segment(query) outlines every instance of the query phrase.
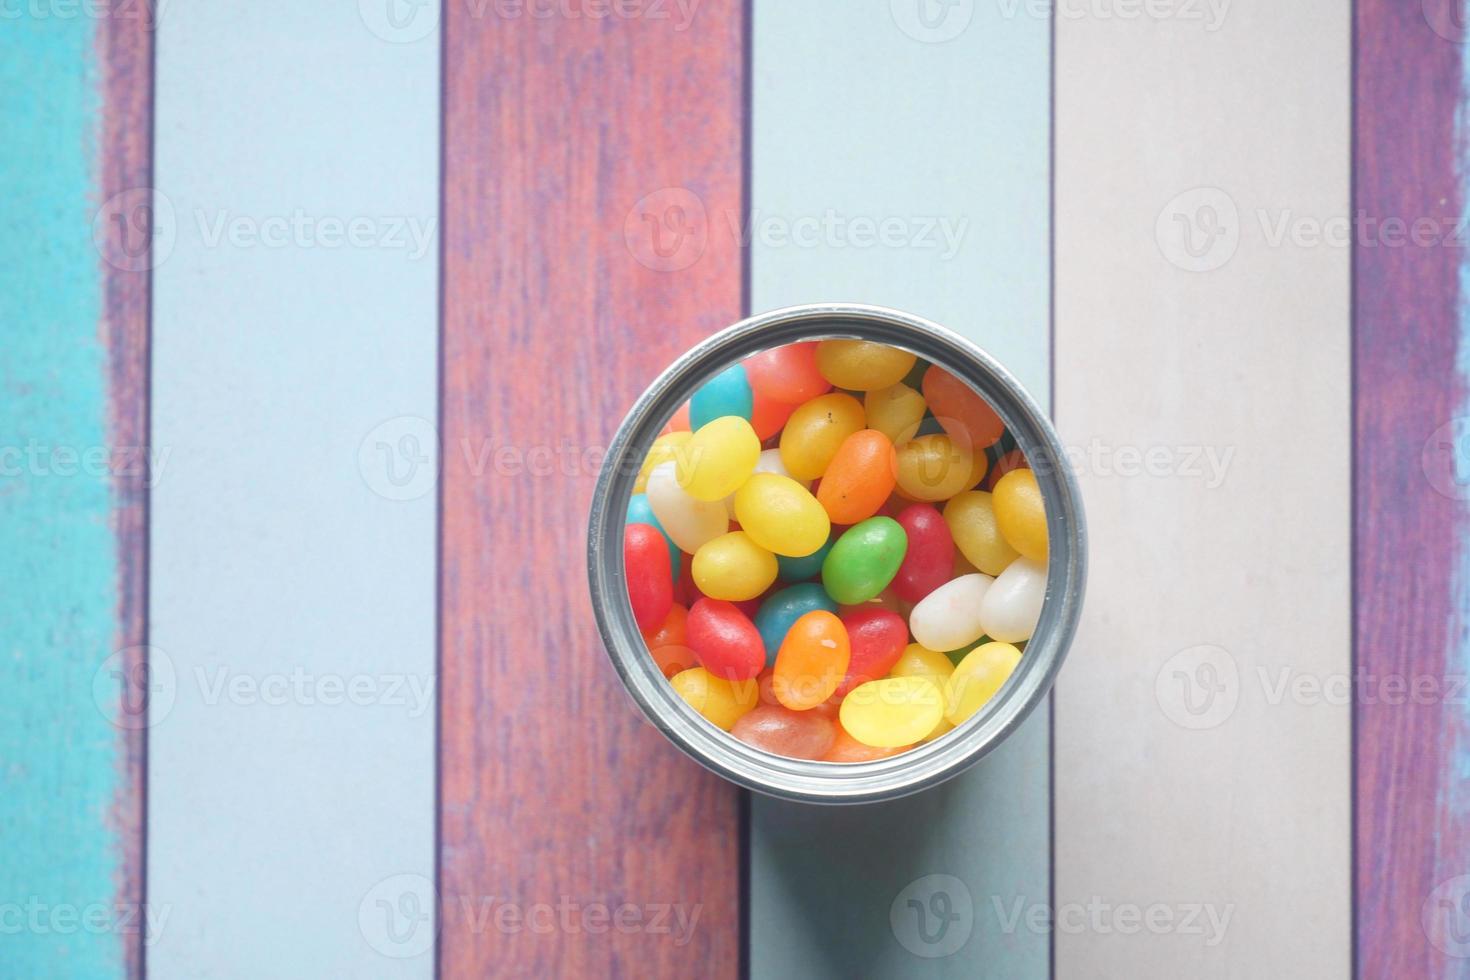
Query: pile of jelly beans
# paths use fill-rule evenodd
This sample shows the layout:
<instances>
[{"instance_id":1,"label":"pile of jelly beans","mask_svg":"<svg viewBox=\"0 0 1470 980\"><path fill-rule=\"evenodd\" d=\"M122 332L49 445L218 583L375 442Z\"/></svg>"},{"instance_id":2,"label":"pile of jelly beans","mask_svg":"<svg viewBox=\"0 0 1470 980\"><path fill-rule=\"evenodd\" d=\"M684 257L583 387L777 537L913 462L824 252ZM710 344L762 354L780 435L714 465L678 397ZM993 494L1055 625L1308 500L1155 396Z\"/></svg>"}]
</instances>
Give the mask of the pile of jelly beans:
<instances>
[{"instance_id":1,"label":"pile of jelly beans","mask_svg":"<svg viewBox=\"0 0 1470 980\"><path fill-rule=\"evenodd\" d=\"M764 350L710 379L669 422L644 459L628 509L623 554L630 602L650 655L677 693L710 722L752 746L780 755L832 763L883 759L943 735L982 709L1014 671L1037 624L1045 596L1048 541L1043 501L1035 477L988 402L952 374L897 348L859 340L823 340Z\"/></svg>"}]
</instances>

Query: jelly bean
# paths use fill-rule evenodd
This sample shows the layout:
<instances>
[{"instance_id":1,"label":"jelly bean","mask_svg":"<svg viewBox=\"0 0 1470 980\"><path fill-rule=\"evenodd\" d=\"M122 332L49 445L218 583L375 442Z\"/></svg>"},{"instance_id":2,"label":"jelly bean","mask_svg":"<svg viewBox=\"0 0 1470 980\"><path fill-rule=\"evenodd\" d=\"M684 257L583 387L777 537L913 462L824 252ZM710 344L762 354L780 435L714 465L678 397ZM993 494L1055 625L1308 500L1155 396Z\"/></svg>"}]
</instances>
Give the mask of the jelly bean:
<instances>
[{"instance_id":1,"label":"jelly bean","mask_svg":"<svg viewBox=\"0 0 1470 980\"><path fill-rule=\"evenodd\" d=\"M993 494L983 491L968 491L957 495L945 505L944 517L956 544L967 559L977 569L991 576L998 575L1019 556L1001 533L995 515Z\"/></svg>"},{"instance_id":2,"label":"jelly bean","mask_svg":"<svg viewBox=\"0 0 1470 980\"><path fill-rule=\"evenodd\" d=\"M757 679L760 703L772 705L781 705L774 692L774 671L768 668L759 675ZM840 706L840 697L835 694L828 699L805 711L826 716L835 720Z\"/></svg>"},{"instance_id":3,"label":"jelly bean","mask_svg":"<svg viewBox=\"0 0 1470 980\"><path fill-rule=\"evenodd\" d=\"M778 651L773 671L773 691L781 704L794 710L815 708L831 697L846 674L850 658L850 644L845 628L836 615L825 610L816 610L799 617L788 631Z\"/></svg>"},{"instance_id":4,"label":"jelly bean","mask_svg":"<svg viewBox=\"0 0 1470 980\"><path fill-rule=\"evenodd\" d=\"M697 656L691 648L683 645L670 644L651 649L651 656L666 678L670 678L679 673L698 666Z\"/></svg>"},{"instance_id":5,"label":"jelly bean","mask_svg":"<svg viewBox=\"0 0 1470 980\"><path fill-rule=\"evenodd\" d=\"M944 690L955 667L954 662L944 653L931 650L917 643L907 645L891 670L890 676L919 676L928 677ZM926 734L922 740L930 741L955 727L942 716L935 728Z\"/></svg>"},{"instance_id":6,"label":"jelly bean","mask_svg":"<svg viewBox=\"0 0 1470 980\"><path fill-rule=\"evenodd\" d=\"M821 374L836 387L856 391L866 391L888 387L901 382L917 361L914 354L883 344L859 340L837 339L822 341L817 348L816 361Z\"/></svg>"},{"instance_id":7,"label":"jelly bean","mask_svg":"<svg viewBox=\"0 0 1470 980\"><path fill-rule=\"evenodd\" d=\"M874 761L899 754L911 746L903 746L891 748L868 746L855 739L843 729L839 723L833 744L820 761L836 763L856 763Z\"/></svg>"},{"instance_id":8,"label":"jelly bean","mask_svg":"<svg viewBox=\"0 0 1470 980\"><path fill-rule=\"evenodd\" d=\"M702 666L718 677L730 680L754 679L766 663L760 634L748 617L730 602L703 597L690 610L686 627L688 644L695 652Z\"/></svg>"},{"instance_id":9,"label":"jelly bean","mask_svg":"<svg viewBox=\"0 0 1470 980\"><path fill-rule=\"evenodd\" d=\"M664 646L684 646L687 642L686 626L688 613L687 608L678 602L673 602L663 620L653 628L641 631L647 647L651 650Z\"/></svg>"},{"instance_id":10,"label":"jelly bean","mask_svg":"<svg viewBox=\"0 0 1470 980\"><path fill-rule=\"evenodd\" d=\"M769 449L761 452L752 475L763 473L771 473L790 478L790 475L781 461L779 449ZM736 517L734 506L735 494L733 493L725 498L727 512L732 520ZM802 481L795 481L805 489L809 489L809 485Z\"/></svg>"},{"instance_id":11,"label":"jelly bean","mask_svg":"<svg viewBox=\"0 0 1470 980\"><path fill-rule=\"evenodd\" d=\"M753 406L750 422L759 439L763 442L780 432L794 410L798 407L799 403L788 403L776 401L756 392L753 396Z\"/></svg>"},{"instance_id":12,"label":"jelly bean","mask_svg":"<svg viewBox=\"0 0 1470 980\"><path fill-rule=\"evenodd\" d=\"M895 485L895 449L886 435L873 429L863 429L847 437L842 443L826 469L816 495L833 523L852 525L874 515L887 499Z\"/></svg>"},{"instance_id":13,"label":"jelly bean","mask_svg":"<svg viewBox=\"0 0 1470 980\"><path fill-rule=\"evenodd\" d=\"M829 594L842 605L852 605L864 602L876 596L889 585L901 564L907 547L907 537L902 527L892 518L872 517L851 527L841 535L823 563L822 581Z\"/></svg>"},{"instance_id":14,"label":"jelly bean","mask_svg":"<svg viewBox=\"0 0 1470 980\"><path fill-rule=\"evenodd\" d=\"M690 409L689 402L685 401L670 418L661 431L661 435L676 432L691 432L690 420Z\"/></svg>"},{"instance_id":15,"label":"jelly bean","mask_svg":"<svg viewBox=\"0 0 1470 980\"><path fill-rule=\"evenodd\" d=\"M956 578L934 590L914 607L909 617L909 626L915 640L929 649L943 651L956 649L975 642L984 634L978 614L986 593L994 580L989 576L977 573Z\"/></svg>"},{"instance_id":16,"label":"jelly bean","mask_svg":"<svg viewBox=\"0 0 1470 980\"><path fill-rule=\"evenodd\" d=\"M796 557L777 555L778 567L778 578L781 582L794 583L810 580L820 574L821 565L835 543L836 537L829 536L828 540L815 552L808 556Z\"/></svg>"},{"instance_id":17,"label":"jelly bean","mask_svg":"<svg viewBox=\"0 0 1470 980\"><path fill-rule=\"evenodd\" d=\"M658 530L665 540L669 549L672 575L675 583L679 581L681 566L680 559L681 551L670 536L664 531L647 500L646 494L636 493L630 497L626 518L627 524L643 524L651 526Z\"/></svg>"},{"instance_id":18,"label":"jelly bean","mask_svg":"<svg viewBox=\"0 0 1470 980\"><path fill-rule=\"evenodd\" d=\"M864 428L864 414L861 403L850 395L837 392L820 396L804 403L793 412L781 434L780 449L783 462L794 479L813 480L822 476L844 440Z\"/></svg>"},{"instance_id":19,"label":"jelly bean","mask_svg":"<svg viewBox=\"0 0 1470 980\"><path fill-rule=\"evenodd\" d=\"M974 565L970 563L963 553L957 550L955 556L951 578L956 578L964 575L973 574L979 571Z\"/></svg>"},{"instance_id":20,"label":"jelly bean","mask_svg":"<svg viewBox=\"0 0 1470 980\"><path fill-rule=\"evenodd\" d=\"M1018 469L1004 475L995 485L993 500L997 524L1006 541L1021 555L1044 563L1048 554L1048 535L1044 502L1033 471L1029 469Z\"/></svg>"},{"instance_id":21,"label":"jelly bean","mask_svg":"<svg viewBox=\"0 0 1470 980\"><path fill-rule=\"evenodd\" d=\"M676 474L676 462L664 462L655 467L648 480L647 495L648 501L663 530L683 551L693 554L705 543L727 532L729 524L723 503L719 501L703 501L688 495L678 484Z\"/></svg>"},{"instance_id":22,"label":"jelly bean","mask_svg":"<svg viewBox=\"0 0 1470 980\"><path fill-rule=\"evenodd\" d=\"M700 427L683 448L677 460L676 474L679 485L690 495L702 501L721 501L745 482L754 470L761 451L761 444L749 422L737 416L722 416Z\"/></svg>"},{"instance_id":23,"label":"jelly bean","mask_svg":"<svg viewBox=\"0 0 1470 980\"><path fill-rule=\"evenodd\" d=\"M803 615L819 608L835 614L838 608L820 584L814 582L792 586L775 593L765 600L753 620L761 635L768 667L774 665L776 656L792 624Z\"/></svg>"},{"instance_id":24,"label":"jelly bean","mask_svg":"<svg viewBox=\"0 0 1470 980\"><path fill-rule=\"evenodd\" d=\"M831 386L818 370L816 362L817 341L796 343L769 349L751 356L744 362L748 379L753 391L779 402L799 404L827 392Z\"/></svg>"},{"instance_id":25,"label":"jelly bean","mask_svg":"<svg viewBox=\"0 0 1470 980\"><path fill-rule=\"evenodd\" d=\"M1043 564L1026 558L1018 558L999 575L987 592L980 608L980 620L985 632L992 640L1013 643L1030 639L1039 620L1045 597L1047 570Z\"/></svg>"},{"instance_id":26,"label":"jelly bean","mask_svg":"<svg viewBox=\"0 0 1470 980\"><path fill-rule=\"evenodd\" d=\"M971 487L983 477L984 455L977 456L945 434L921 435L897 447L897 485L900 492L915 501L932 502L945 500Z\"/></svg>"},{"instance_id":27,"label":"jelly bean","mask_svg":"<svg viewBox=\"0 0 1470 980\"><path fill-rule=\"evenodd\" d=\"M656 628L667 615L672 605L672 577L666 541L657 529L645 524L626 524L624 530L625 574L630 602L636 620L641 630Z\"/></svg>"},{"instance_id":28,"label":"jelly bean","mask_svg":"<svg viewBox=\"0 0 1470 980\"><path fill-rule=\"evenodd\" d=\"M703 667L695 667L679 673L670 678L670 683L676 693L708 721L728 732L737 721L756 706L758 698L757 686L752 680L731 682L712 674Z\"/></svg>"},{"instance_id":29,"label":"jelly bean","mask_svg":"<svg viewBox=\"0 0 1470 980\"><path fill-rule=\"evenodd\" d=\"M648 479L653 469L661 463L677 460L683 447L692 439L692 433L687 431L673 432L662 435L655 440L645 458L635 482L634 493L639 494L645 493Z\"/></svg>"},{"instance_id":30,"label":"jelly bean","mask_svg":"<svg viewBox=\"0 0 1470 980\"><path fill-rule=\"evenodd\" d=\"M927 504L915 504L907 507L895 518L907 535L907 551L892 584L893 591L902 599L916 603L952 578L955 547L948 524L938 510Z\"/></svg>"},{"instance_id":31,"label":"jelly bean","mask_svg":"<svg viewBox=\"0 0 1470 980\"><path fill-rule=\"evenodd\" d=\"M734 416L750 421L753 409L752 391L743 366L736 363L712 378L697 390L691 399L689 416L691 428L696 431L719 417Z\"/></svg>"},{"instance_id":32,"label":"jelly bean","mask_svg":"<svg viewBox=\"0 0 1470 980\"><path fill-rule=\"evenodd\" d=\"M944 717L945 699L941 690L932 679L922 676L886 678L865 683L853 690L842 702L839 716L842 727L857 741L873 747L895 748L917 743L936 727Z\"/></svg>"},{"instance_id":33,"label":"jelly bean","mask_svg":"<svg viewBox=\"0 0 1470 980\"><path fill-rule=\"evenodd\" d=\"M867 392L863 401L867 426L884 433L894 445L898 445L915 437L926 412L926 404L922 395L912 387L901 383Z\"/></svg>"},{"instance_id":34,"label":"jelly bean","mask_svg":"<svg viewBox=\"0 0 1470 980\"><path fill-rule=\"evenodd\" d=\"M795 711L780 705L759 705L735 722L730 733L745 743L773 754L797 759L818 760L829 751L836 737L836 725L830 717L811 711Z\"/></svg>"},{"instance_id":35,"label":"jelly bean","mask_svg":"<svg viewBox=\"0 0 1470 980\"><path fill-rule=\"evenodd\" d=\"M860 684L887 676L904 651L909 635L907 625L901 616L889 610L878 608L857 610L841 617L849 638L850 656L847 672L834 693L838 696L844 696Z\"/></svg>"},{"instance_id":36,"label":"jelly bean","mask_svg":"<svg viewBox=\"0 0 1470 980\"><path fill-rule=\"evenodd\" d=\"M951 675L946 691L945 717L952 724L958 726L972 716L996 694L1018 665L1021 653L1014 645L1001 642L990 642L978 646L964 657Z\"/></svg>"},{"instance_id":37,"label":"jelly bean","mask_svg":"<svg viewBox=\"0 0 1470 980\"><path fill-rule=\"evenodd\" d=\"M1015 469L1030 467L1023 453L1018 449L1012 449L1002 454L994 463L981 484L981 488L988 491L993 490L994 484L1002 476Z\"/></svg>"},{"instance_id":38,"label":"jelly bean","mask_svg":"<svg viewBox=\"0 0 1470 980\"><path fill-rule=\"evenodd\" d=\"M754 542L745 531L735 531L720 536L704 544L694 555L692 571L696 584L704 595L718 600L741 601L756 598L776 580L777 566L774 555Z\"/></svg>"},{"instance_id":39,"label":"jelly bean","mask_svg":"<svg viewBox=\"0 0 1470 980\"><path fill-rule=\"evenodd\" d=\"M758 473L748 478L735 494L735 515L742 528L756 543L778 555L797 557L809 555L821 548L830 535L831 525L826 512L814 496L796 480L773 473Z\"/></svg>"},{"instance_id":40,"label":"jelly bean","mask_svg":"<svg viewBox=\"0 0 1470 980\"><path fill-rule=\"evenodd\" d=\"M976 452L988 448L999 440L1004 432L1004 424L989 403L970 386L941 367L934 365L925 372L922 389L929 410L952 437L959 443Z\"/></svg>"},{"instance_id":41,"label":"jelly bean","mask_svg":"<svg viewBox=\"0 0 1470 980\"><path fill-rule=\"evenodd\" d=\"M913 606L898 598L891 587L882 590L878 595L860 603L850 604L839 604L839 615L843 617L863 611L882 610L894 612L905 619Z\"/></svg>"}]
</instances>

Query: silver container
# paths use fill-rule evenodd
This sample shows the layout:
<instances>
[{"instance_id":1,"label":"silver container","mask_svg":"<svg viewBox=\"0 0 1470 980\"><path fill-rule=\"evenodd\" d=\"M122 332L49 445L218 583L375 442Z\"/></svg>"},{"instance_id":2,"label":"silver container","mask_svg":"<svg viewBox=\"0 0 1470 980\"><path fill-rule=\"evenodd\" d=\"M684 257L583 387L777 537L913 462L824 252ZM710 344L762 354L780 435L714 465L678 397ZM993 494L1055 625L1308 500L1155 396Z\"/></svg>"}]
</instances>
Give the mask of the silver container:
<instances>
[{"instance_id":1,"label":"silver container","mask_svg":"<svg viewBox=\"0 0 1470 980\"><path fill-rule=\"evenodd\" d=\"M592 603L603 642L626 689L650 722L693 759L734 783L772 796L810 803L858 803L897 798L938 784L969 768L1015 730L1048 692L1072 640L1082 601L1086 562L1086 532L1078 488L1053 426L1017 381L988 354L960 336L927 320L894 310L855 304L815 304L778 310L751 317L700 342L671 365L636 401L611 443L594 491L588 531L588 564ZM627 596L621 547L627 506L643 459L668 417L711 376L763 349L796 341L851 337L884 343L912 352L962 378L991 403L1033 468L1046 503L1049 549L1047 593L1040 620L1015 672L979 713L943 737L896 756L866 763L837 764L788 759L746 745L709 723L675 693L646 650Z\"/></svg>"}]
</instances>

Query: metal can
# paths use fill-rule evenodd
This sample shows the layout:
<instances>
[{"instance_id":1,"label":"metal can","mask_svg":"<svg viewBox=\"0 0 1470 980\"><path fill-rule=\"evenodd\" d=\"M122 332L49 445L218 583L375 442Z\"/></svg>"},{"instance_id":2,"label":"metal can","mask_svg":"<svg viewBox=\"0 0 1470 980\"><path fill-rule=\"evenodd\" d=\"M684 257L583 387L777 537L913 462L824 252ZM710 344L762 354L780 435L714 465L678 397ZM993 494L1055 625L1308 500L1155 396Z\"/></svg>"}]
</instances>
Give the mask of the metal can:
<instances>
[{"instance_id":1,"label":"metal can","mask_svg":"<svg viewBox=\"0 0 1470 980\"><path fill-rule=\"evenodd\" d=\"M1048 693L1073 638L1083 598L1086 561L1086 531L1078 487L1051 422L1011 374L979 347L937 324L903 312L859 304L813 304L754 315L700 342L666 369L636 401L611 442L595 488L588 526L588 566L592 604L603 642L623 684L644 715L680 749L711 770L741 786L776 797L811 803L861 803L895 798L934 786L972 766L1016 729ZM705 720L675 692L647 652L627 597L622 546L626 511L641 463L668 417L708 379L749 355L777 345L833 338L863 339L903 348L955 374L990 402L1034 470L1046 506L1049 551L1046 597L1039 622L1014 673L978 714L942 737L895 756L871 762L841 764L789 759L746 745Z\"/></svg>"}]
</instances>

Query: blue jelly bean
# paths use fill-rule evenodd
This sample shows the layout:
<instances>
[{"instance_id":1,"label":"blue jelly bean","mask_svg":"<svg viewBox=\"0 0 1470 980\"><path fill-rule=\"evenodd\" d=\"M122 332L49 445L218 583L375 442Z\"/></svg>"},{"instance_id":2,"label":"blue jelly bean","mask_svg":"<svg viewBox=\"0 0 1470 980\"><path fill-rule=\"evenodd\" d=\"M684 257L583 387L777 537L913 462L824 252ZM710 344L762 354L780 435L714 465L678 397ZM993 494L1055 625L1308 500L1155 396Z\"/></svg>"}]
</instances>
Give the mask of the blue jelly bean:
<instances>
[{"instance_id":1,"label":"blue jelly bean","mask_svg":"<svg viewBox=\"0 0 1470 980\"><path fill-rule=\"evenodd\" d=\"M642 524L649 525L657 529L667 542L670 554L673 581L679 581L681 569L681 553L679 548L661 526L655 516L645 494L635 494L630 497L627 512L626 522L630 524Z\"/></svg>"},{"instance_id":2,"label":"blue jelly bean","mask_svg":"<svg viewBox=\"0 0 1470 980\"><path fill-rule=\"evenodd\" d=\"M835 533L824 545L811 555L798 558L777 555L779 581L790 583L801 582L812 579L820 573L823 562L835 543Z\"/></svg>"},{"instance_id":3,"label":"blue jelly bean","mask_svg":"<svg viewBox=\"0 0 1470 980\"><path fill-rule=\"evenodd\" d=\"M767 666L773 666L781 644L793 623L804 614L820 609L836 614L839 609L820 583L804 583L784 589L772 595L762 603L754 619L754 624L761 636L766 655Z\"/></svg>"},{"instance_id":4,"label":"blue jelly bean","mask_svg":"<svg viewBox=\"0 0 1470 980\"><path fill-rule=\"evenodd\" d=\"M694 393L690 402L690 423L692 431L697 431L703 426L714 419L726 416L739 416L749 421L753 413L753 396L743 365L736 364L712 378Z\"/></svg>"}]
</instances>

